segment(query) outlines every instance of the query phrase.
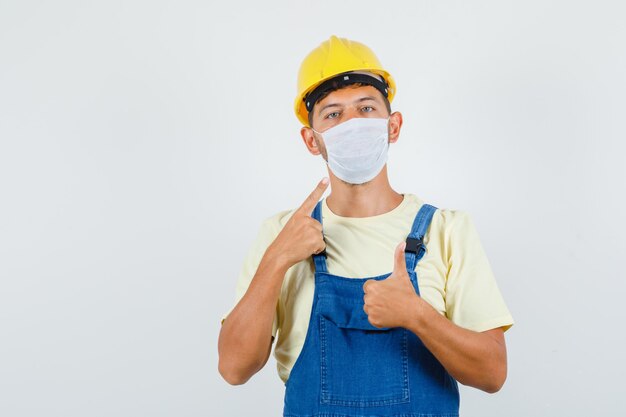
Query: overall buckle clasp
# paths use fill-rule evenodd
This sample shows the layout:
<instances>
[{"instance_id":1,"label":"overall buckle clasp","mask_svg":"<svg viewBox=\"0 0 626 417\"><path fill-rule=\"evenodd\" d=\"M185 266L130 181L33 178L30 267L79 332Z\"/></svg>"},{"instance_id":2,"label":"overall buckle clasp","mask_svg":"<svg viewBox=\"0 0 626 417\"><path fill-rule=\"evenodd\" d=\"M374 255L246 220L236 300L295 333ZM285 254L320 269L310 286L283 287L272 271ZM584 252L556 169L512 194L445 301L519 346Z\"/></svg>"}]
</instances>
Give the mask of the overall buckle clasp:
<instances>
[{"instance_id":1,"label":"overall buckle clasp","mask_svg":"<svg viewBox=\"0 0 626 417\"><path fill-rule=\"evenodd\" d=\"M418 239L418 238L407 237L406 242L405 252L408 252L412 253L417 254L420 249L422 248L423 244L423 237Z\"/></svg>"}]
</instances>

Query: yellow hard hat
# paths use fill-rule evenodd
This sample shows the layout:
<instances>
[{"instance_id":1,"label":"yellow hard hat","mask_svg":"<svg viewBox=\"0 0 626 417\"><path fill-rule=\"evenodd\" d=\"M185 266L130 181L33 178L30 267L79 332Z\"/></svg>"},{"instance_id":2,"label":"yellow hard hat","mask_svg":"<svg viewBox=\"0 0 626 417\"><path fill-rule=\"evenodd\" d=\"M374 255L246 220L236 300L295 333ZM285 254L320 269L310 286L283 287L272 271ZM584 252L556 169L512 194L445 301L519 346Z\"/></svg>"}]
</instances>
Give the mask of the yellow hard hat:
<instances>
[{"instance_id":1,"label":"yellow hard hat","mask_svg":"<svg viewBox=\"0 0 626 417\"><path fill-rule=\"evenodd\" d=\"M395 81L387 71L383 69L378 59L371 49L364 44L335 36L331 36L329 40L325 41L319 46L308 54L301 64L298 76L297 93L294 105L294 109L297 117L304 125L309 126L306 97L324 82L342 74L350 72L371 73L381 76L386 84L385 88L387 99L391 102L395 94ZM316 103L312 102L309 107L310 109Z\"/></svg>"}]
</instances>

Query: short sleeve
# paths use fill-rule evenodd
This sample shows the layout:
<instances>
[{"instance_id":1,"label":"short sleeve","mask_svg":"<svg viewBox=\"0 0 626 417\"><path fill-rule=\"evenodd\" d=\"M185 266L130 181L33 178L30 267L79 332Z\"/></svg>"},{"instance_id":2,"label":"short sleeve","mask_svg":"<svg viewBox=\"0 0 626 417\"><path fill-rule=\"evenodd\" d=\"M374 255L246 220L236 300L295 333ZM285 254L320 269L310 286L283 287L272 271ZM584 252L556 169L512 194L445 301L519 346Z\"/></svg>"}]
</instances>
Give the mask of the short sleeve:
<instances>
[{"instance_id":1,"label":"short sleeve","mask_svg":"<svg viewBox=\"0 0 626 417\"><path fill-rule=\"evenodd\" d=\"M482 246L476 229L469 215L465 212L447 210L443 214L446 218L446 247L448 266L448 273L446 283L446 314L450 320L461 327L480 332L495 328L502 327L505 331L513 325L514 321L499 290L491 268Z\"/></svg>"},{"instance_id":2,"label":"short sleeve","mask_svg":"<svg viewBox=\"0 0 626 417\"><path fill-rule=\"evenodd\" d=\"M250 284L267 249L277 235L279 230L275 224L275 216L264 220L255 239L251 245L245 257L238 276L235 293L235 300L230 310L222 316L221 323L222 323L245 294ZM275 338L278 328L278 305L277 303L272 329L272 337Z\"/></svg>"}]
</instances>

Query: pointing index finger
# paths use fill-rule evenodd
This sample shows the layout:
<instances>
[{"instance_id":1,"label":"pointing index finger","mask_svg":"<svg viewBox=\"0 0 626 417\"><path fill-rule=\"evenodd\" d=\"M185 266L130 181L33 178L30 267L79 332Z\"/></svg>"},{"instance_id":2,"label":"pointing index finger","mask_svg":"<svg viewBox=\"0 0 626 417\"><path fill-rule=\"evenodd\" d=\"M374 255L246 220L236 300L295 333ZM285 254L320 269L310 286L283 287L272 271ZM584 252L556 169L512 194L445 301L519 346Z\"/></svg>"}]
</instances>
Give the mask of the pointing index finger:
<instances>
[{"instance_id":1,"label":"pointing index finger","mask_svg":"<svg viewBox=\"0 0 626 417\"><path fill-rule=\"evenodd\" d=\"M305 200L299 208L298 211L302 211L307 213L309 216L328 186L329 182L328 177L324 177L317 185L315 189L311 193Z\"/></svg>"}]
</instances>

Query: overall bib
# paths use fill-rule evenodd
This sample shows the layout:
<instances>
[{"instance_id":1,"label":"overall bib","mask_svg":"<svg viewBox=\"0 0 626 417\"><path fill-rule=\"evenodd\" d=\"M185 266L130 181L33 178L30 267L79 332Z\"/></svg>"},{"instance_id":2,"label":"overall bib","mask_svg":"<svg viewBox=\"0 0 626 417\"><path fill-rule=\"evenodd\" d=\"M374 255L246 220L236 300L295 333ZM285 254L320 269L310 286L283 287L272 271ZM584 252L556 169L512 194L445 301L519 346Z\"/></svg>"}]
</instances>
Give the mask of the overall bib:
<instances>
[{"instance_id":1,"label":"overall bib","mask_svg":"<svg viewBox=\"0 0 626 417\"><path fill-rule=\"evenodd\" d=\"M415 334L403 328L377 328L371 325L363 308L363 285L367 279L383 280L392 274L361 278L344 277L330 274L327 269L325 252L313 256L315 268L315 289L309 325L302 350L292 369L286 385L283 417L456 417L459 411L459 396L457 383L423 344ZM426 251L422 241L436 208L425 203L417 214L407 240L405 255L407 270L415 290L419 295L419 289L415 267ZM312 217L321 222L321 200L312 212Z\"/></svg>"}]
</instances>

